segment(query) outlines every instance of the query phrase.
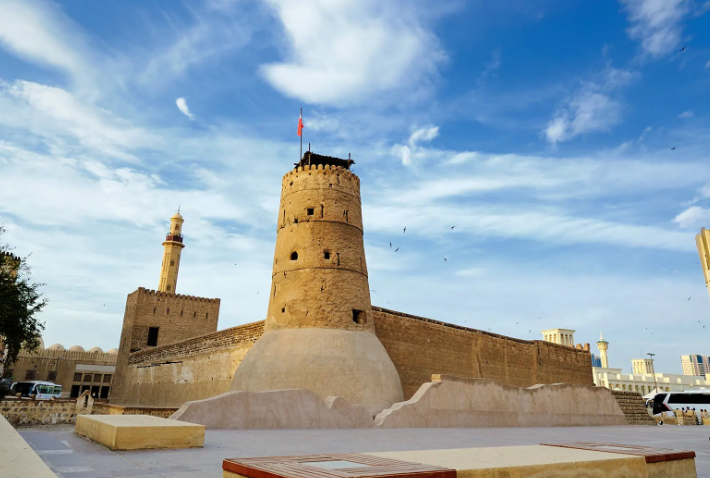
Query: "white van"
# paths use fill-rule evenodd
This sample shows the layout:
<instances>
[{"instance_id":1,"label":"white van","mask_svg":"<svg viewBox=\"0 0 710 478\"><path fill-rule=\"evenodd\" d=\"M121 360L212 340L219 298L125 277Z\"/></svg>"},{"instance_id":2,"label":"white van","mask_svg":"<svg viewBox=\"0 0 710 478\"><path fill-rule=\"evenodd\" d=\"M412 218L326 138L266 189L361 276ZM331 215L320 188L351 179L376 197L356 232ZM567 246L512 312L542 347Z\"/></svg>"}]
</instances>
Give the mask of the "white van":
<instances>
[{"instance_id":1,"label":"white van","mask_svg":"<svg viewBox=\"0 0 710 478\"><path fill-rule=\"evenodd\" d=\"M47 400L53 398L61 398L62 386L51 382L37 381L20 381L12 384L10 388L12 396L18 394L22 397L33 397L38 400Z\"/></svg>"},{"instance_id":2,"label":"white van","mask_svg":"<svg viewBox=\"0 0 710 478\"><path fill-rule=\"evenodd\" d=\"M660 414L664 416L675 416L674 411L682 408L689 409L695 409L696 413L702 410L710 410L710 390L689 390L681 392L666 392L656 394L654 398L647 401L647 408L650 415L652 416Z\"/></svg>"}]
</instances>

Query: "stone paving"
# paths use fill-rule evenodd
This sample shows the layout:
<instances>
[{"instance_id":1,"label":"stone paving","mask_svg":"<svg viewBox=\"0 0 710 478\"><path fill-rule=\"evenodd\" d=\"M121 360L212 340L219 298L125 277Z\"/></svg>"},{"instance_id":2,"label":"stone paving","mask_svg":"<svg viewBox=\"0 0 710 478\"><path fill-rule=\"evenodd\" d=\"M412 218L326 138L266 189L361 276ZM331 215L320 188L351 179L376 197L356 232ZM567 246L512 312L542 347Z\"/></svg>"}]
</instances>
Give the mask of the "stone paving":
<instances>
[{"instance_id":1,"label":"stone paving","mask_svg":"<svg viewBox=\"0 0 710 478\"><path fill-rule=\"evenodd\" d=\"M39 429L20 429L20 434L61 478L110 478L119 477L142 478L220 478L223 458L309 454L339 452L364 452L525 445L565 441L580 441L643 445L665 448L692 450L696 452L696 465L699 478L710 478L710 427L656 426L521 428L375 429L325 430L207 430L204 449L114 452L74 434L71 426L58 426Z\"/></svg>"}]
</instances>

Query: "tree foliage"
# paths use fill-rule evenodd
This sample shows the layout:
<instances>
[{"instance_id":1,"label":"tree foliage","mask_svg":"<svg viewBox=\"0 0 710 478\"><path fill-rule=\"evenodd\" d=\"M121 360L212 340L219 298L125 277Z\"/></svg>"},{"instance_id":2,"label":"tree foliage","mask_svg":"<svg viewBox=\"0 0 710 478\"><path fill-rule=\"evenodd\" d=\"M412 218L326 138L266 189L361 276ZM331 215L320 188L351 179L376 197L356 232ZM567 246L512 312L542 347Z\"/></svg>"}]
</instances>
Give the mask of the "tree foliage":
<instances>
[{"instance_id":1,"label":"tree foliage","mask_svg":"<svg viewBox=\"0 0 710 478\"><path fill-rule=\"evenodd\" d=\"M36 350L40 344L41 333L45 325L39 321L37 316L47 303L47 299L42 297L39 288L45 284L31 283L31 273L26 257L17 262L14 256L9 255L11 251L10 247L0 241L0 339L4 340L6 347L6 366L15 362L20 351L23 347L29 351ZM0 224L0 240L6 231Z\"/></svg>"}]
</instances>

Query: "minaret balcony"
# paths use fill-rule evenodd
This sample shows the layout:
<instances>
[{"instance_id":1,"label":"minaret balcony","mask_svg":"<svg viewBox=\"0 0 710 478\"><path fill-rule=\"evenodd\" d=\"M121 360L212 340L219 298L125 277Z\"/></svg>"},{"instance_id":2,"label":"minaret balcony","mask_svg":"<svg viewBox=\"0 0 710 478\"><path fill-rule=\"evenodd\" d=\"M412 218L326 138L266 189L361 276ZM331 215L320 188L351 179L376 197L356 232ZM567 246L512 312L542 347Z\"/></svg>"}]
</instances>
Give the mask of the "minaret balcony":
<instances>
[{"instance_id":1,"label":"minaret balcony","mask_svg":"<svg viewBox=\"0 0 710 478\"><path fill-rule=\"evenodd\" d=\"M183 242L183 238L182 235L177 234L177 235L168 234L167 236L166 234L166 241L172 241L181 243Z\"/></svg>"}]
</instances>

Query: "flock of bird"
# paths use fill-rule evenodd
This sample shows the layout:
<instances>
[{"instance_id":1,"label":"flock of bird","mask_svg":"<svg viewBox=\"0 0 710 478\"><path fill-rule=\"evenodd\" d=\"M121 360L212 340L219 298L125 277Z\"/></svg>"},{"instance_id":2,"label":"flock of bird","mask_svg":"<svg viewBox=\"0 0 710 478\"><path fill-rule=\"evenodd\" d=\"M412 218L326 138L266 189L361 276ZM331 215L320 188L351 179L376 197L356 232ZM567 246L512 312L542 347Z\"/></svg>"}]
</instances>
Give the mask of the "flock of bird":
<instances>
[{"instance_id":1,"label":"flock of bird","mask_svg":"<svg viewBox=\"0 0 710 478\"><path fill-rule=\"evenodd\" d=\"M403 234L406 234L407 227L405 226L403 229ZM394 251L395 253L399 251L400 248L398 246ZM389 247L392 248L393 248L393 246L392 242L389 242ZM453 230L454 230L456 226L451 226L450 229ZM448 262L447 258L445 256L443 261Z\"/></svg>"}]
</instances>

